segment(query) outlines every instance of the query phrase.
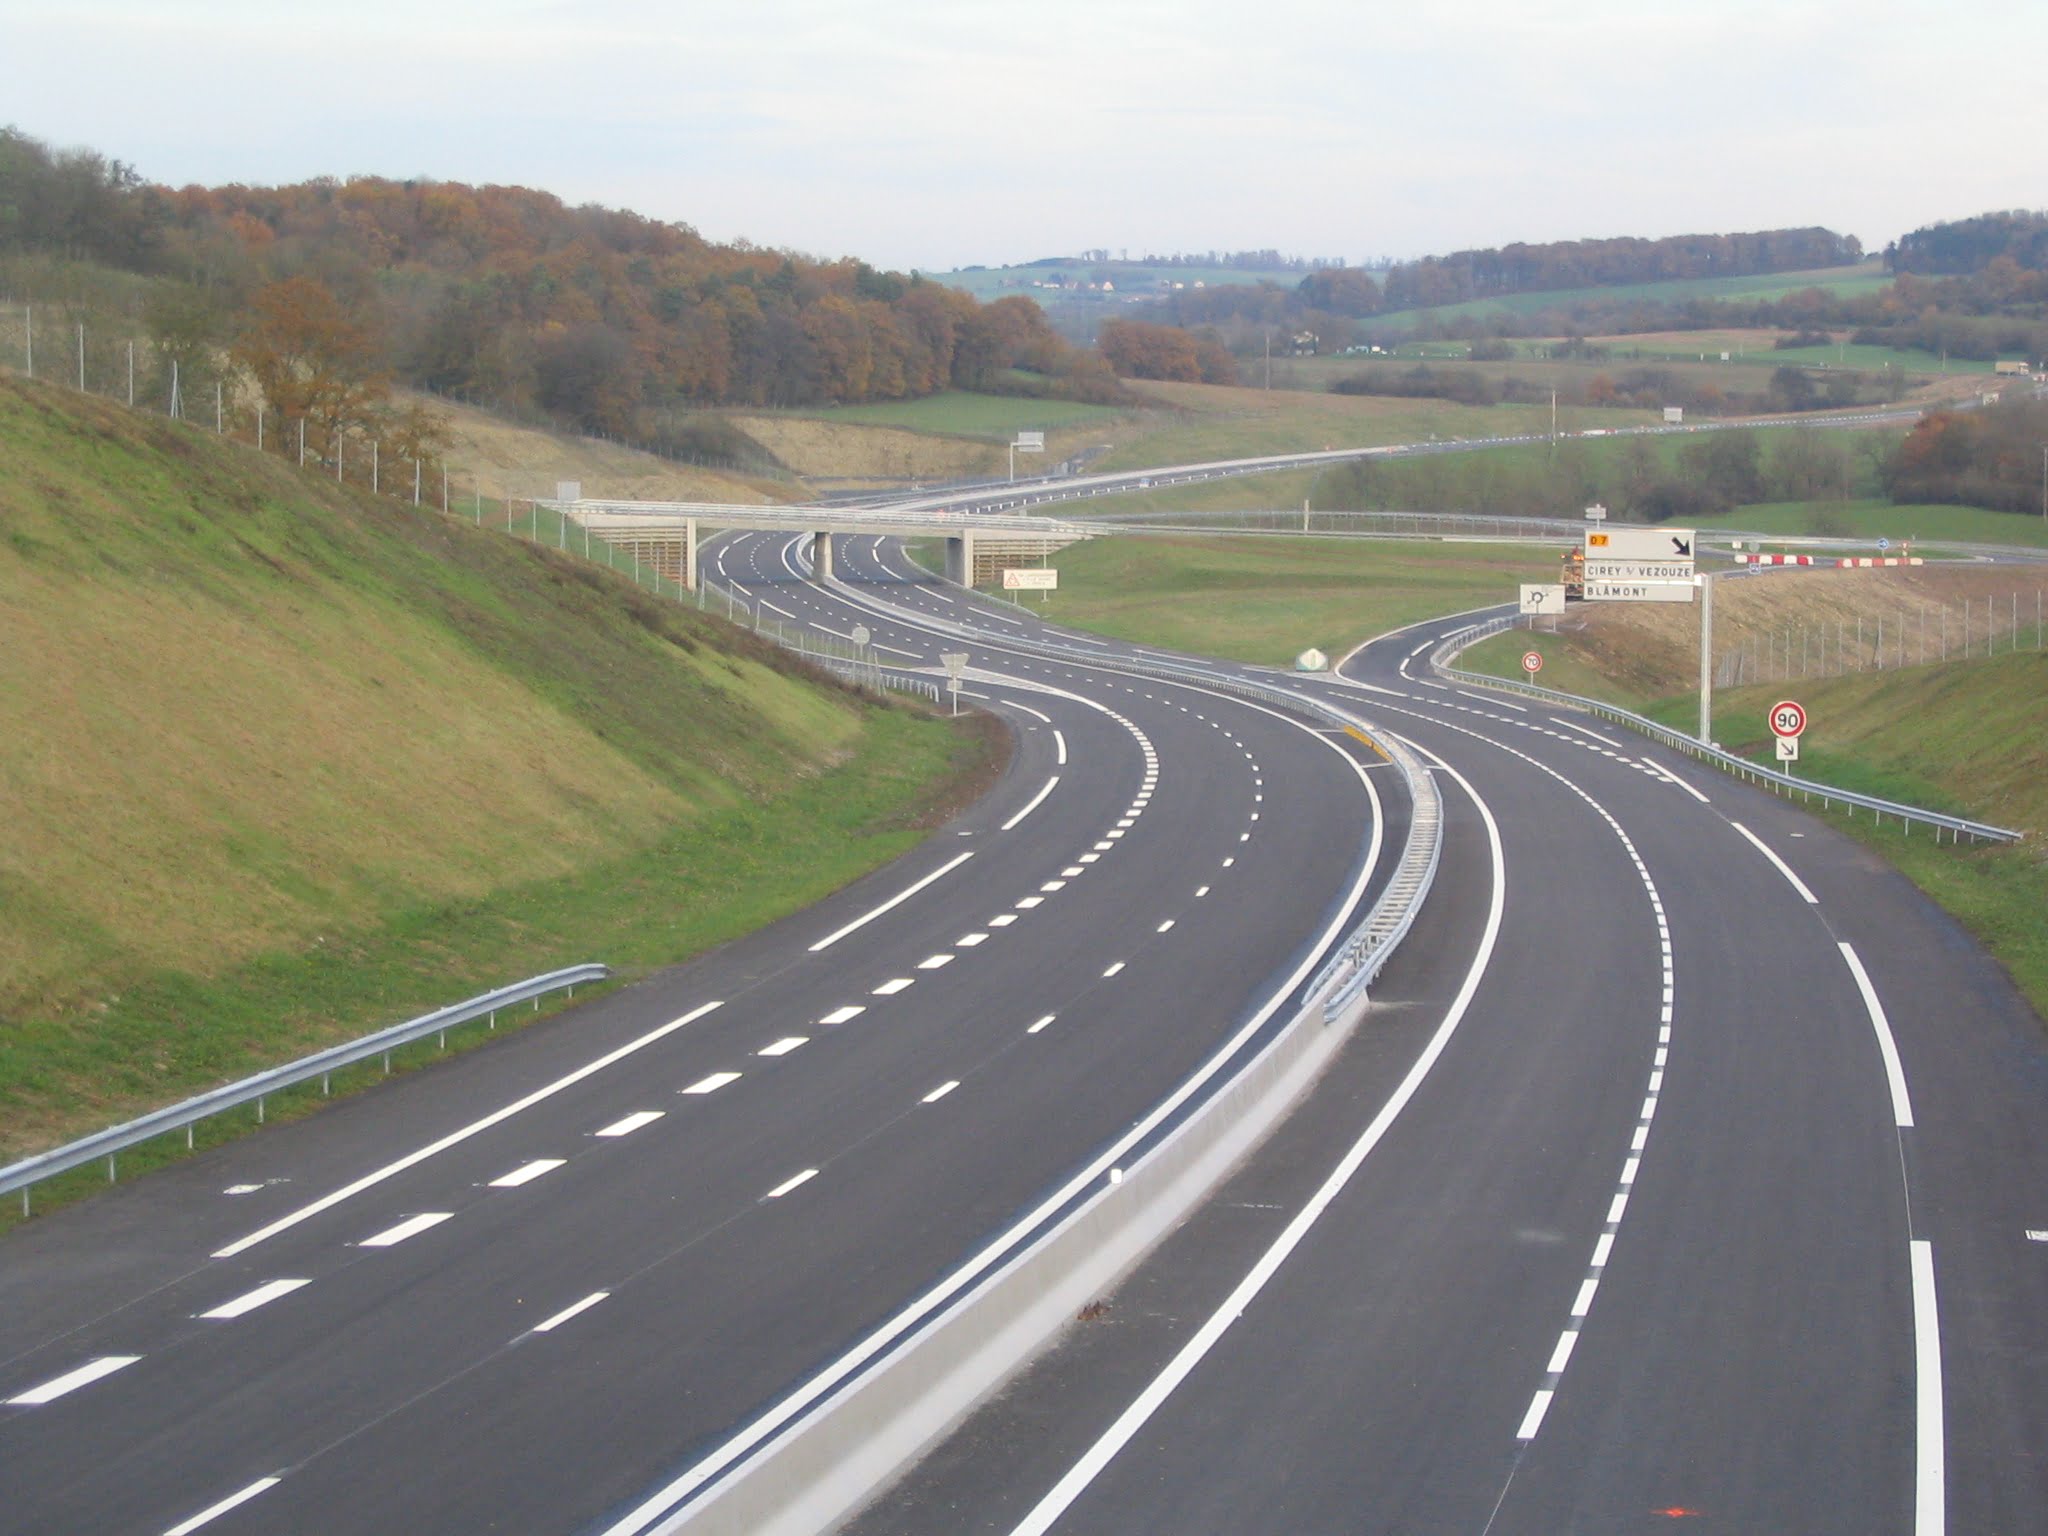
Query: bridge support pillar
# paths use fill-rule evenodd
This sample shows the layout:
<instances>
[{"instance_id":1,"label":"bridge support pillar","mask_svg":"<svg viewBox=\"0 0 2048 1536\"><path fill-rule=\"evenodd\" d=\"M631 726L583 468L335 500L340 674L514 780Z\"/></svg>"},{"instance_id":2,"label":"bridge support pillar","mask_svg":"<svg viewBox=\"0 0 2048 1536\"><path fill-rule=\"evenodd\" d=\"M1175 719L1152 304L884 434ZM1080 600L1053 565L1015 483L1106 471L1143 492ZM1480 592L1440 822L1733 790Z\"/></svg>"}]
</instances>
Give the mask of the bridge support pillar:
<instances>
[{"instance_id":1,"label":"bridge support pillar","mask_svg":"<svg viewBox=\"0 0 2048 1536\"><path fill-rule=\"evenodd\" d=\"M828 581L834 578L832 539L831 532L820 530L813 535L811 551L814 580Z\"/></svg>"},{"instance_id":2,"label":"bridge support pillar","mask_svg":"<svg viewBox=\"0 0 2048 1536\"><path fill-rule=\"evenodd\" d=\"M973 532L963 532L946 540L945 578L951 583L970 588L974 585L975 569L975 543Z\"/></svg>"}]
</instances>

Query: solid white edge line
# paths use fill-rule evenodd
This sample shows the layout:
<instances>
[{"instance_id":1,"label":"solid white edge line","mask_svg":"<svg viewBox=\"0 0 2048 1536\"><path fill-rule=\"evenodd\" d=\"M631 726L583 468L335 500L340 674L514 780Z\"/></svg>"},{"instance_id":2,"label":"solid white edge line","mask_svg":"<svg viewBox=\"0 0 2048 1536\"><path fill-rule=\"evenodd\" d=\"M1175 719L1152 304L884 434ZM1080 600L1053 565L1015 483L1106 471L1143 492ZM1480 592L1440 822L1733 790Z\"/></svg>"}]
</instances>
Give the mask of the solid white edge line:
<instances>
[{"instance_id":1,"label":"solid white edge line","mask_svg":"<svg viewBox=\"0 0 2048 1536\"><path fill-rule=\"evenodd\" d=\"M1873 985L1857 954L1849 943L1841 942L1838 947L1858 987L1877 1038L1891 1099L1895 1123L1899 1128L1912 1128L1914 1121L1902 1064L1887 1017Z\"/></svg>"},{"instance_id":2,"label":"solid white edge line","mask_svg":"<svg viewBox=\"0 0 2048 1536\"><path fill-rule=\"evenodd\" d=\"M1945 1531L1945 1454L1942 1365L1932 1248L1927 1240L1912 1240L1909 1245L1914 1313L1916 1397L1915 1536L1942 1536Z\"/></svg>"},{"instance_id":3,"label":"solid white edge line","mask_svg":"<svg viewBox=\"0 0 2048 1536\"><path fill-rule=\"evenodd\" d=\"M282 1480L276 1476L266 1476L165 1531L162 1536L188 1536L221 1515L227 1513L259 1495Z\"/></svg>"},{"instance_id":4,"label":"solid white edge line","mask_svg":"<svg viewBox=\"0 0 2048 1536\"><path fill-rule=\"evenodd\" d=\"M596 1291L533 1327L531 1331L535 1333L545 1333L553 1330L606 1299L612 1294L607 1291Z\"/></svg>"},{"instance_id":5,"label":"solid white edge line","mask_svg":"<svg viewBox=\"0 0 2048 1536\"><path fill-rule=\"evenodd\" d=\"M230 1320L243 1316L312 1282L308 1278L290 1278L273 1280L198 1315L201 1319L218 1320Z\"/></svg>"},{"instance_id":6,"label":"solid white edge line","mask_svg":"<svg viewBox=\"0 0 2048 1536\"><path fill-rule=\"evenodd\" d=\"M1029 706L1011 700L1007 702L1007 706L1029 715L1046 724L1051 725L1050 716L1043 713Z\"/></svg>"},{"instance_id":7,"label":"solid white edge line","mask_svg":"<svg viewBox=\"0 0 2048 1536\"><path fill-rule=\"evenodd\" d=\"M1641 761L1660 777L1682 789L1700 803L1711 804L1709 797L1685 780L1661 765L1645 757Z\"/></svg>"},{"instance_id":8,"label":"solid white edge line","mask_svg":"<svg viewBox=\"0 0 2048 1536\"><path fill-rule=\"evenodd\" d=\"M110 1355L96 1358L64 1374L6 1400L8 1406L41 1406L137 1362L143 1357L135 1355Z\"/></svg>"},{"instance_id":9,"label":"solid white edge line","mask_svg":"<svg viewBox=\"0 0 2048 1536\"><path fill-rule=\"evenodd\" d=\"M921 891L974 856L972 851L962 853L907 887L896 895L828 936L808 946L809 952L815 953L824 950L870 922L882 916Z\"/></svg>"},{"instance_id":10,"label":"solid white edge line","mask_svg":"<svg viewBox=\"0 0 2048 1536\"><path fill-rule=\"evenodd\" d=\"M1012 1531L1012 1536L1041 1536L1144 1425L1263 1289L1386 1134L1436 1064L1468 1009L1492 956L1504 912L1504 855L1498 826L1490 810L1465 778L1443 760L1419 747L1462 787L1478 809L1487 831L1494 878L1486 923L1474 959L1442 1022L1386 1103L1307 1204L1181 1350Z\"/></svg>"},{"instance_id":11,"label":"solid white edge line","mask_svg":"<svg viewBox=\"0 0 2048 1536\"><path fill-rule=\"evenodd\" d=\"M722 1006L722 1000L705 1004L504 1107L329 1194L210 1254L214 1259L232 1257L388 1179L500 1123L638 1051Z\"/></svg>"},{"instance_id":12,"label":"solid white edge line","mask_svg":"<svg viewBox=\"0 0 2048 1536\"><path fill-rule=\"evenodd\" d=\"M1012 830L1034 811L1047 797L1060 781L1061 776L1057 774L1051 776L1043 787L1027 804L1008 820L1001 824L999 830L1005 832Z\"/></svg>"},{"instance_id":13,"label":"solid white edge line","mask_svg":"<svg viewBox=\"0 0 2048 1536\"><path fill-rule=\"evenodd\" d=\"M1756 847L1778 870L1806 902L1818 905L1818 898L1800 879L1779 855L1741 823L1732 821L1728 824Z\"/></svg>"}]
</instances>

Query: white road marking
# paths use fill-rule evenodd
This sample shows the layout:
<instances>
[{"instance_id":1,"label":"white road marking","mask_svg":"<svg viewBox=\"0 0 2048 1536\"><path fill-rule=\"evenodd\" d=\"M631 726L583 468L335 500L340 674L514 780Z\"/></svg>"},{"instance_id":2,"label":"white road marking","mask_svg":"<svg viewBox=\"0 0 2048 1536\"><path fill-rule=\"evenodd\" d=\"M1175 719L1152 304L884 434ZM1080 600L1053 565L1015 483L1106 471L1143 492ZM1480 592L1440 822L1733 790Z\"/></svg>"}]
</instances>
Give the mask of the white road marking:
<instances>
[{"instance_id":1,"label":"white road marking","mask_svg":"<svg viewBox=\"0 0 2048 1536\"><path fill-rule=\"evenodd\" d=\"M1040 891L1046 893L1055 893L1064 888L1066 883L1064 879L1048 880L1040 885Z\"/></svg>"},{"instance_id":2,"label":"white road marking","mask_svg":"<svg viewBox=\"0 0 2048 1536\"><path fill-rule=\"evenodd\" d=\"M273 1280L197 1316L203 1319L226 1320L237 1318L310 1283L310 1279L302 1278Z\"/></svg>"},{"instance_id":3,"label":"white road marking","mask_svg":"<svg viewBox=\"0 0 2048 1536\"><path fill-rule=\"evenodd\" d=\"M961 936L955 940L956 947L963 948L971 948L979 945L986 941L989 936L986 932L973 932Z\"/></svg>"},{"instance_id":4,"label":"white road marking","mask_svg":"<svg viewBox=\"0 0 2048 1536\"><path fill-rule=\"evenodd\" d=\"M1914 1121L1902 1064L1887 1017L1866 970L1850 944L1841 942L1838 947L1851 972L1861 994L1878 1041L1893 1110L1895 1125L1901 1128L1911 1128Z\"/></svg>"},{"instance_id":5,"label":"white road marking","mask_svg":"<svg viewBox=\"0 0 2048 1536\"><path fill-rule=\"evenodd\" d=\"M872 910L819 941L809 946L809 950L814 953L829 947L874 919L878 918L918 893L974 856L973 851L962 853L914 883Z\"/></svg>"},{"instance_id":6,"label":"white road marking","mask_svg":"<svg viewBox=\"0 0 2048 1536\"><path fill-rule=\"evenodd\" d=\"M1562 1375L1580 1335L1580 1329L1568 1329L1562 1332L1546 1367L1546 1375Z\"/></svg>"},{"instance_id":7,"label":"white road marking","mask_svg":"<svg viewBox=\"0 0 2048 1536\"><path fill-rule=\"evenodd\" d=\"M676 1031L723 1005L713 1000L620 1047L516 1101L325 1196L212 1253L213 1258L230 1258L265 1240L516 1115Z\"/></svg>"},{"instance_id":8,"label":"white road marking","mask_svg":"<svg viewBox=\"0 0 2048 1536\"><path fill-rule=\"evenodd\" d=\"M1115 976L1125 968L1125 962L1119 961L1109 966L1102 974L1105 979Z\"/></svg>"},{"instance_id":9,"label":"white road marking","mask_svg":"<svg viewBox=\"0 0 2048 1536\"><path fill-rule=\"evenodd\" d=\"M949 952L932 955L919 962L916 969L930 971L939 969L951 963L954 958L953 954Z\"/></svg>"},{"instance_id":10,"label":"white road marking","mask_svg":"<svg viewBox=\"0 0 2048 1536\"><path fill-rule=\"evenodd\" d=\"M1163 934L1171 930L1175 925L1175 920L1171 919L1167 919L1159 924L1155 931L1158 933Z\"/></svg>"},{"instance_id":11,"label":"white road marking","mask_svg":"<svg viewBox=\"0 0 2048 1536\"><path fill-rule=\"evenodd\" d=\"M1818 904L1818 899L1774 850L1765 844L1741 823L1732 821L1728 824L1755 846L1778 870L1808 904Z\"/></svg>"},{"instance_id":12,"label":"white road marking","mask_svg":"<svg viewBox=\"0 0 2048 1536\"><path fill-rule=\"evenodd\" d=\"M421 1212L361 1241L358 1246L367 1248L395 1246L452 1218L453 1212Z\"/></svg>"},{"instance_id":13,"label":"white road marking","mask_svg":"<svg viewBox=\"0 0 2048 1536\"><path fill-rule=\"evenodd\" d=\"M949 1080L923 1096L920 1102L930 1104L942 1099L959 1086L958 1080Z\"/></svg>"},{"instance_id":14,"label":"white road marking","mask_svg":"<svg viewBox=\"0 0 2048 1536\"><path fill-rule=\"evenodd\" d=\"M564 1165L565 1159L537 1159L528 1162L490 1181L488 1187L501 1188L513 1188L521 1186L538 1178L554 1169Z\"/></svg>"},{"instance_id":15,"label":"white road marking","mask_svg":"<svg viewBox=\"0 0 2048 1536\"><path fill-rule=\"evenodd\" d=\"M779 1057L789 1054L808 1042L809 1037L791 1036L782 1038L760 1049L756 1054L762 1057Z\"/></svg>"},{"instance_id":16,"label":"white road marking","mask_svg":"<svg viewBox=\"0 0 2048 1536\"><path fill-rule=\"evenodd\" d=\"M1044 898L1040 896L1029 896L1019 900L1015 905L1019 910L1030 910L1042 904Z\"/></svg>"},{"instance_id":17,"label":"white road marking","mask_svg":"<svg viewBox=\"0 0 2048 1536\"><path fill-rule=\"evenodd\" d=\"M537 1333L550 1332L608 1298L610 1293L606 1291L596 1291L533 1327L532 1332Z\"/></svg>"},{"instance_id":18,"label":"white road marking","mask_svg":"<svg viewBox=\"0 0 2048 1536\"><path fill-rule=\"evenodd\" d=\"M814 1178L819 1170L812 1167L797 1174L768 1192L764 1199L779 1199Z\"/></svg>"},{"instance_id":19,"label":"white road marking","mask_svg":"<svg viewBox=\"0 0 2048 1536\"><path fill-rule=\"evenodd\" d=\"M1583 1281L1575 1299L1569 1315L1574 1318L1584 1318L1589 1311L1600 1282L1592 1277Z\"/></svg>"},{"instance_id":20,"label":"white road marking","mask_svg":"<svg viewBox=\"0 0 2048 1536\"><path fill-rule=\"evenodd\" d=\"M6 1400L9 1406L38 1406L43 1405L126 1367L143 1358L135 1355L101 1356L65 1374Z\"/></svg>"},{"instance_id":21,"label":"white road marking","mask_svg":"<svg viewBox=\"0 0 2048 1536\"><path fill-rule=\"evenodd\" d=\"M1194 894L1196 898L1200 898L1204 897L1208 894L1211 887L1206 885L1197 888Z\"/></svg>"},{"instance_id":22,"label":"white road marking","mask_svg":"<svg viewBox=\"0 0 2048 1536\"><path fill-rule=\"evenodd\" d=\"M1113 842L1106 840L1101 840L1094 844L1094 851L1099 852L1109 851L1114 846Z\"/></svg>"},{"instance_id":23,"label":"white road marking","mask_svg":"<svg viewBox=\"0 0 2048 1536\"><path fill-rule=\"evenodd\" d=\"M1027 1033L1039 1033L1056 1020L1056 1015L1047 1013L1027 1028Z\"/></svg>"},{"instance_id":24,"label":"white road marking","mask_svg":"<svg viewBox=\"0 0 2048 1536\"><path fill-rule=\"evenodd\" d=\"M1945 1529L1945 1454L1942 1361L1931 1243L1914 1239L1910 1244L1915 1341L1916 1438L1915 1536L1943 1536Z\"/></svg>"},{"instance_id":25,"label":"white road marking","mask_svg":"<svg viewBox=\"0 0 2048 1536\"><path fill-rule=\"evenodd\" d=\"M1064 765L1068 762L1066 742L1064 736L1059 730L1055 729L1053 733L1056 749L1056 764Z\"/></svg>"},{"instance_id":26,"label":"white road marking","mask_svg":"<svg viewBox=\"0 0 2048 1536\"><path fill-rule=\"evenodd\" d=\"M892 996L906 989L914 983L914 978L894 978L874 988L871 995L884 996Z\"/></svg>"},{"instance_id":27,"label":"white road marking","mask_svg":"<svg viewBox=\"0 0 2048 1536\"><path fill-rule=\"evenodd\" d=\"M832 1026L848 1022L866 1011L864 1005L845 1005L827 1014L818 1021L820 1025Z\"/></svg>"},{"instance_id":28,"label":"white road marking","mask_svg":"<svg viewBox=\"0 0 2048 1536\"><path fill-rule=\"evenodd\" d=\"M1010 700L1010 706L1023 713L1030 715L1043 723L1051 724L1049 716L1033 708Z\"/></svg>"},{"instance_id":29,"label":"white road marking","mask_svg":"<svg viewBox=\"0 0 2048 1536\"><path fill-rule=\"evenodd\" d=\"M623 1137L663 1117L663 1111L639 1111L594 1132L595 1136L611 1138Z\"/></svg>"},{"instance_id":30,"label":"white road marking","mask_svg":"<svg viewBox=\"0 0 2048 1536\"><path fill-rule=\"evenodd\" d=\"M1005 913L987 919L987 925L996 928L1006 927L1016 922L1017 918L1015 913Z\"/></svg>"},{"instance_id":31,"label":"white road marking","mask_svg":"<svg viewBox=\"0 0 2048 1536\"><path fill-rule=\"evenodd\" d=\"M999 830L1006 832L1012 830L1034 811L1045 799L1060 781L1060 775L1055 774L1051 776L1038 793L1018 812L1000 826Z\"/></svg>"},{"instance_id":32,"label":"white road marking","mask_svg":"<svg viewBox=\"0 0 2048 1536\"><path fill-rule=\"evenodd\" d=\"M1537 1434L1555 1393L1548 1389L1540 1389L1534 1393L1531 1403L1516 1433L1516 1439L1523 1441L1533 1440Z\"/></svg>"},{"instance_id":33,"label":"white road marking","mask_svg":"<svg viewBox=\"0 0 2048 1536\"><path fill-rule=\"evenodd\" d=\"M736 1071L723 1071L708 1075L680 1090L682 1094L699 1096L713 1093L735 1081L739 1080L742 1074Z\"/></svg>"},{"instance_id":34,"label":"white road marking","mask_svg":"<svg viewBox=\"0 0 2048 1536\"><path fill-rule=\"evenodd\" d=\"M162 1536L188 1536L220 1516L231 1511L282 1481L278 1476L267 1476L252 1483L174 1526L166 1529Z\"/></svg>"}]
</instances>

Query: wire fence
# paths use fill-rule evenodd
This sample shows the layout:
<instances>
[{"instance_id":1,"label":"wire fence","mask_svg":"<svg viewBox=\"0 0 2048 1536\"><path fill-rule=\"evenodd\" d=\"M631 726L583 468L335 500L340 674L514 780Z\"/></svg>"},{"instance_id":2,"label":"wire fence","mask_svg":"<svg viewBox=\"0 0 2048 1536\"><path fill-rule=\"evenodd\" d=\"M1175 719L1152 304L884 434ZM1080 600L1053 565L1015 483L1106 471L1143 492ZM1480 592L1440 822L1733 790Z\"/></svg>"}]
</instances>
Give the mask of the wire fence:
<instances>
[{"instance_id":1,"label":"wire fence","mask_svg":"<svg viewBox=\"0 0 2048 1536\"><path fill-rule=\"evenodd\" d=\"M1818 624L1789 625L1760 633L1715 658L1715 686L1733 686L1981 659L2021 651L2042 652L2048 631L2048 608L2041 588L2026 592L2015 589L2005 597L1964 598L1960 603L1902 605L1894 615L1861 615Z\"/></svg>"}]
</instances>

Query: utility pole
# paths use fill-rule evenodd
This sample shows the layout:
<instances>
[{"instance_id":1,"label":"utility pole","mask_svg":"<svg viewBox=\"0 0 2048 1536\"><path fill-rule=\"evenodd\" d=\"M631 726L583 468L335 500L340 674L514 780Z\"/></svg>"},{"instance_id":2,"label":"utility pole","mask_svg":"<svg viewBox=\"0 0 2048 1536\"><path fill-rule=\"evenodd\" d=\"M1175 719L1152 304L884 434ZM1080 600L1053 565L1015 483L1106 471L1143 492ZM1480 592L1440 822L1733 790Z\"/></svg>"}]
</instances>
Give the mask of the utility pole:
<instances>
[{"instance_id":1,"label":"utility pole","mask_svg":"<svg viewBox=\"0 0 2048 1536\"><path fill-rule=\"evenodd\" d=\"M1271 391L1271 333L1269 327L1264 333L1264 390Z\"/></svg>"}]
</instances>

